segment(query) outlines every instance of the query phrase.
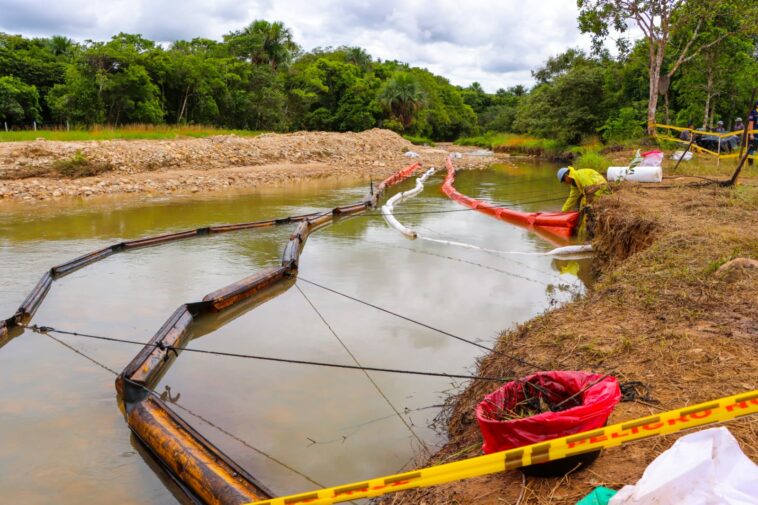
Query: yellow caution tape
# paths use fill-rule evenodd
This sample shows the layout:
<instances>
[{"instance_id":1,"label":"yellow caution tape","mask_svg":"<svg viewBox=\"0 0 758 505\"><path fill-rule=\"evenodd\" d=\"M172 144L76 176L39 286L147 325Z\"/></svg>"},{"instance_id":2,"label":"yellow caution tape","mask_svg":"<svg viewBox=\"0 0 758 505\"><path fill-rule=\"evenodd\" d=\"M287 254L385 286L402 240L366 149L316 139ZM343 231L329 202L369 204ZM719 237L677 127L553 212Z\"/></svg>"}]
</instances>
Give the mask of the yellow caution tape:
<instances>
[{"instance_id":1,"label":"yellow caution tape","mask_svg":"<svg viewBox=\"0 0 758 505\"><path fill-rule=\"evenodd\" d=\"M722 133L709 131L698 130L690 128L673 126L674 125L658 124L656 122L655 127L660 128L678 131L690 131L697 135L704 135L723 138L735 136L740 136L743 134L743 130L738 130L730 132L726 132ZM748 134L758 133L758 131L752 130L748 130Z\"/></svg>"},{"instance_id":2,"label":"yellow caution tape","mask_svg":"<svg viewBox=\"0 0 758 505\"><path fill-rule=\"evenodd\" d=\"M737 158L739 155L736 153L725 154L724 152L720 153L704 148L693 143L690 148L699 152L703 152L712 155L721 159ZM687 141L673 137L665 135L657 134L656 138L669 141L676 142L682 144L689 144L689 141ZM747 157L750 159L758 159L758 156L752 155Z\"/></svg>"},{"instance_id":3,"label":"yellow caution tape","mask_svg":"<svg viewBox=\"0 0 758 505\"><path fill-rule=\"evenodd\" d=\"M718 422L723 422L758 413L758 390L749 392L608 426L602 428L496 453L394 475L372 479L295 495L254 502L246 505L295 505L302 504L323 505L373 497L401 490L425 487L514 469L524 466L552 461L601 449L622 445L637 440L664 435Z\"/></svg>"}]
</instances>

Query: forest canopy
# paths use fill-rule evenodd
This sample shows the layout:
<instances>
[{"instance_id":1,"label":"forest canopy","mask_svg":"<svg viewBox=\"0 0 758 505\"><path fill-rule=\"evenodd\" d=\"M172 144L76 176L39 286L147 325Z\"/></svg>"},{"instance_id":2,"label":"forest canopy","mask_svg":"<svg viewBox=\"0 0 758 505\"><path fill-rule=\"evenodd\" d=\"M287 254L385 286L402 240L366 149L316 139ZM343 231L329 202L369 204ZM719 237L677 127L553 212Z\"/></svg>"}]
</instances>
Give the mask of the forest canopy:
<instances>
[{"instance_id":1,"label":"forest canopy","mask_svg":"<svg viewBox=\"0 0 758 505\"><path fill-rule=\"evenodd\" d=\"M313 130L358 131L379 126L408 135L437 140L452 140L489 131L526 133L571 144L593 135L608 141L640 137L650 119L650 43L656 40L642 37L613 56L599 44L592 53L573 48L535 65L533 87L515 86L488 93L476 82L466 87L455 86L443 77L401 62L377 60L360 47L318 48L305 53L282 23L257 20L245 28L226 34L221 41L199 38L162 45L136 34L119 33L107 41L76 42L64 36L32 39L0 32L0 120L12 128L28 128L34 120L42 127L69 124L76 126L146 124L202 124L226 128L275 131ZM660 90L657 81L655 92L664 104L651 112L656 121L707 127L722 119L728 127L744 110L758 75L758 40L754 31L738 30L734 12L723 10L722 18L710 18L707 24L684 25L673 34L660 68L671 71ZM604 22L586 6L579 21L582 29L602 38ZM701 49L680 57L690 38L703 41Z\"/></svg>"}]
</instances>

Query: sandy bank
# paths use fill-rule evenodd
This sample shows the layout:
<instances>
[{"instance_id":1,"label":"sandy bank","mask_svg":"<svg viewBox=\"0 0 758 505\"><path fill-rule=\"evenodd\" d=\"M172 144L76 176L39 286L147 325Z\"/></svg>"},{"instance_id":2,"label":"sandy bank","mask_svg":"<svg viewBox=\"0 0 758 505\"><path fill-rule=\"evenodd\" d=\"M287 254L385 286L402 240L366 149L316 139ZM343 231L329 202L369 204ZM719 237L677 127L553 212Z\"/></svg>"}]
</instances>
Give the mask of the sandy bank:
<instances>
[{"instance_id":1,"label":"sandy bank","mask_svg":"<svg viewBox=\"0 0 758 505\"><path fill-rule=\"evenodd\" d=\"M0 143L0 199L24 200L29 202L59 198L131 193L142 194L190 193L244 189L269 184L284 184L291 181L310 178L347 177L379 180L415 160L404 156L410 149L421 156L417 159L427 166L441 166L448 151L472 150L455 146L436 148L415 146L390 130L374 129L359 133L300 132L288 134L267 134L252 138L232 136L222 136L199 139L163 140L125 140L78 142L62 142L46 141ZM97 176L75 178L61 177L59 172L78 158L85 169L99 172ZM493 158L464 156L458 164L463 168L484 166L493 162Z\"/></svg>"}]
</instances>

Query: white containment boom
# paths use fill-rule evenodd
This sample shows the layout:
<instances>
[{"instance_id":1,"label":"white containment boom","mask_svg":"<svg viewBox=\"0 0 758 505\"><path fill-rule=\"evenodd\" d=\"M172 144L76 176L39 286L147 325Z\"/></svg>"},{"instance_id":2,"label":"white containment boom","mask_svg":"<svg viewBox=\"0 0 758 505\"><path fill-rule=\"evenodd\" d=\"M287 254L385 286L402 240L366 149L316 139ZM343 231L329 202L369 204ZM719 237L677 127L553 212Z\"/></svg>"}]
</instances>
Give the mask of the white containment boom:
<instances>
[{"instance_id":1,"label":"white containment boom","mask_svg":"<svg viewBox=\"0 0 758 505\"><path fill-rule=\"evenodd\" d=\"M393 215L394 209L394 205L407 199L415 196L422 192L424 188L424 182L435 172L435 168L432 167L416 180L416 185L413 189L399 193L390 198L385 205L382 206L381 213L388 224L399 231L408 238L413 239L417 238L417 233L401 224Z\"/></svg>"},{"instance_id":2,"label":"white containment boom","mask_svg":"<svg viewBox=\"0 0 758 505\"><path fill-rule=\"evenodd\" d=\"M634 168L624 167L608 167L607 172L607 180L611 182L629 180L627 181L632 181L650 183L662 182L662 170L660 166L639 166Z\"/></svg>"}]
</instances>

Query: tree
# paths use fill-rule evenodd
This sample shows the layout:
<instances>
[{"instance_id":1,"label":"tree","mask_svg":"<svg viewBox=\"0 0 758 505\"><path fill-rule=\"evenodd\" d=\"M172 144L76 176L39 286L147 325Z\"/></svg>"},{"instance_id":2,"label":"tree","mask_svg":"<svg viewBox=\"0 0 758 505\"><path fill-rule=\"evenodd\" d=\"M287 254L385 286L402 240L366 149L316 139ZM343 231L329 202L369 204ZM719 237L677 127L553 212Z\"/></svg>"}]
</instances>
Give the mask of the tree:
<instances>
[{"instance_id":1,"label":"tree","mask_svg":"<svg viewBox=\"0 0 758 505\"><path fill-rule=\"evenodd\" d=\"M518 108L513 127L516 131L525 132L544 137L555 138L565 144L578 143L583 137L595 134L607 118L611 104L608 98L610 89L617 87L615 81L607 75L613 64L606 59L591 59L570 49L568 58L559 57L549 59L545 67L539 71L543 77L544 82L538 85L526 96L518 102ZM560 65L560 71L554 71L554 62L559 60L567 63Z\"/></svg>"},{"instance_id":2,"label":"tree","mask_svg":"<svg viewBox=\"0 0 758 505\"><path fill-rule=\"evenodd\" d=\"M281 65L285 65L290 62L293 56L298 50L298 46L294 43L291 31L280 22L270 23L264 20L256 20L247 27L241 30L233 32L224 36L224 40L229 46L233 55L247 59L254 65L266 64L275 70Z\"/></svg>"},{"instance_id":3,"label":"tree","mask_svg":"<svg viewBox=\"0 0 758 505\"><path fill-rule=\"evenodd\" d=\"M756 2L745 2L737 0L576 0L579 7L579 25L582 33L591 33L596 50L602 47L602 42L609 34L610 28L624 34L633 23L641 30L648 45L649 90L647 116L648 133L654 133L658 100L660 92L667 92L671 79L682 64L694 58L702 51L717 44L730 35L745 29L755 30L755 20L758 16L758 6ZM729 28L715 38L705 39L701 36L707 26L717 24L723 19L717 14L725 9L731 10L734 19L739 21L737 25ZM687 32L688 36L681 40L682 45L670 52L670 42L682 32ZM620 49L628 49L628 41L620 37L619 43ZM672 51L675 56L668 63L666 58Z\"/></svg>"},{"instance_id":4,"label":"tree","mask_svg":"<svg viewBox=\"0 0 758 505\"><path fill-rule=\"evenodd\" d=\"M39 94L34 86L26 84L18 78L8 76L4 76L0 78L0 120L8 122L12 124L17 123L36 121L40 121L40 115Z\"/></svg>"},{"instance_id":5,"label":"tree","mask_svg":"<svg viewBox=\"0 0 758 505\"><path fill-rule=\"evenodd\" d=\"M417 80L409 73L398 73L383 85L378 97L380 102L390 114L393 117L399 120L404 130L407 130L413 122L417 114L423 107L425 103L425 96Z\"/></svg>"}]
</instances>

